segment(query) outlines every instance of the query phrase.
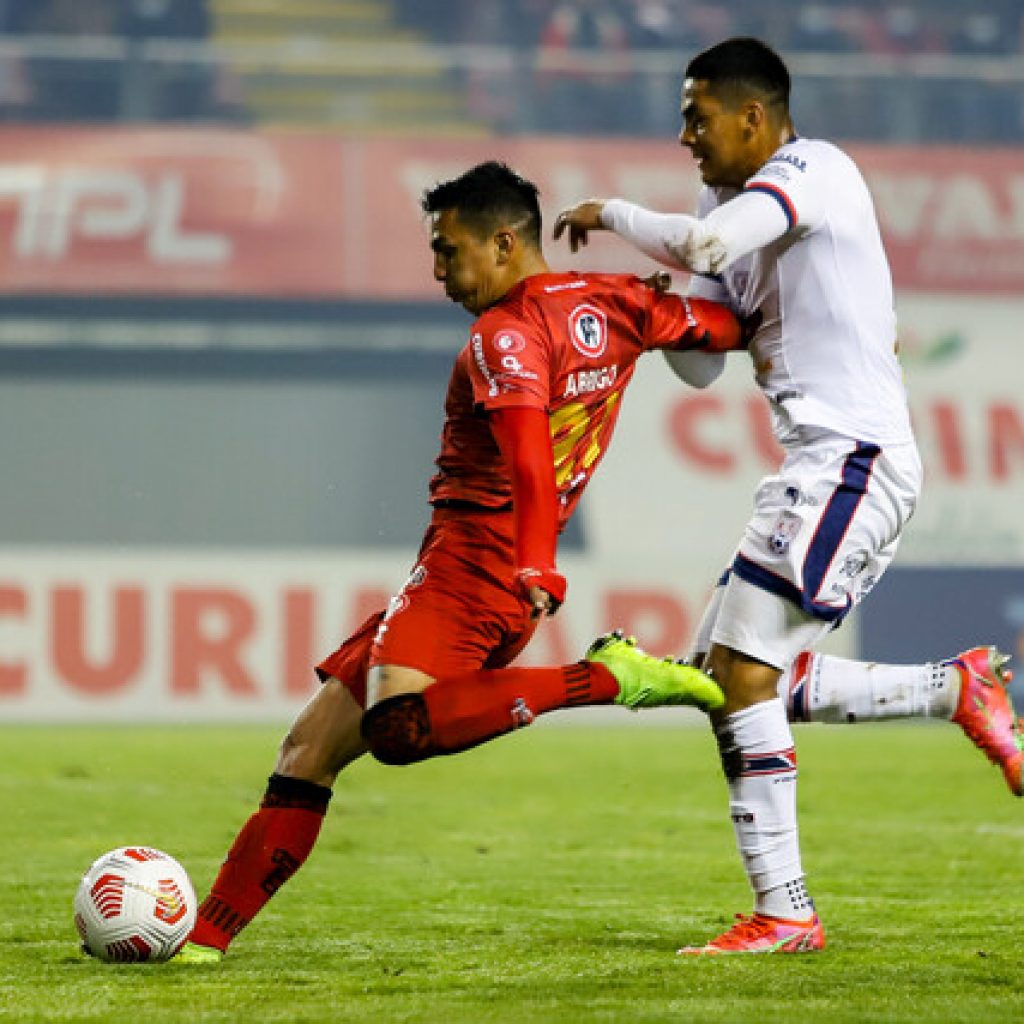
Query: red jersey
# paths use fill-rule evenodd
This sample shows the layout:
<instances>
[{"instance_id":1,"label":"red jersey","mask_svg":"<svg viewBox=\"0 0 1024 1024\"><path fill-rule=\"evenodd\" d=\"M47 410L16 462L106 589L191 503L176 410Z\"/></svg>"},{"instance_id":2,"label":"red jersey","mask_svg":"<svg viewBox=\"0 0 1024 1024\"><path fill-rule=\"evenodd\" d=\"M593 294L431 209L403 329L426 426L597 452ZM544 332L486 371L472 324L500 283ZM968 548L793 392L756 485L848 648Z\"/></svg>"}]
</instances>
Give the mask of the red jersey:
<instances>
[{"instance_id":1,"label":"red jersey","mask_svg":"<svg viewBox=\"0 0 1024 1024\"><path fill-rule=\"evenodd\" d=\"M564 526L609 445L626 389L640 354L657 348L690 347L683 338L697 324L686 300L672 293L658 293L632 275L570 273L533 275L518 284L473 324L470 341L456 358L446 398L446 415L437 472L430 484L430 501L456 500L490 508L508 507L512 497L510 477L484 414L503 407L524 406L546 410L550 422L559 505L559 527Z\"/></svg>"}]
</instances>

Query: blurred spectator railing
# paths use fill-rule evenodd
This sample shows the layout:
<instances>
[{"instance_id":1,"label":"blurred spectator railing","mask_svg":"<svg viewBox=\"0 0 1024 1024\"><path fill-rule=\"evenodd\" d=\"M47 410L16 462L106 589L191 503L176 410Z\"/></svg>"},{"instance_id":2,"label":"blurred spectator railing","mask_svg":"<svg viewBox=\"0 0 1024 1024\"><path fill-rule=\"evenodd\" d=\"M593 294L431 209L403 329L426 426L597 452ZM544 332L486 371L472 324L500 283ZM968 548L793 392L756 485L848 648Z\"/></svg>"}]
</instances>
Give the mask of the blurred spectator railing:
<instances>
[{"instance_id":1,"label":"blurred spectator railing","mask_svg":"<svg viewBox=\"0 0 1024 1024\"><path fill-rule=\"evenodd\" d=\"M65 36L0 36L0 117L10 122L261 122L261 110L246 97L257 88L297 89L315 79L319 90L331 90L331 108L299 109L293 123L330 129L432 131L435 126L422 118L413 127L388 123L388 109L373 102L376 91L393 86L397 73L414 82L417 75L443 78L458 98L457 118L468 129L506 134L673 135L678 129L678 94L683 56L664 50L596 51L399 42L370 46L304 37L284 46L187 40ZM799 129L806 135L865 141L1014 144L1024 141L1024 55L1008 55L802 53L787 55L794 77L794 109Z\"/></svg>"},{"instance_id":2,"label":"blurred spectator railing","mask_svg":"<svg viewBox=\"0 0 1024 1024\"><path fill-rule=\"evenodd\" d=\"M168 39L134 39L123 35L0 35L0 118L9 122L87 123L237 120L243 112L217 48L203 41Z\"/></svg>"}]
</instances>

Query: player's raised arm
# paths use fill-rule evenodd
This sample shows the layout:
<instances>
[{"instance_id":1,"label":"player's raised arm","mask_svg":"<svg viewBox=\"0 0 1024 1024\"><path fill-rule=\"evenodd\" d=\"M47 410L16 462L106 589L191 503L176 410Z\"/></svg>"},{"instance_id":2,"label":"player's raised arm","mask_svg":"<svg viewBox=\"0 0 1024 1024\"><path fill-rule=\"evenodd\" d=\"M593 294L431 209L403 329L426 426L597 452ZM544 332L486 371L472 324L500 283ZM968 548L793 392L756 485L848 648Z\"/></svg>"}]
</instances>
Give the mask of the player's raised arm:
<instances>
[{"instance_id":1,"label":"player's raised arm","mask_svg":"<svg viewBox=\"0 0 1024 1024\"><path fill-rule=\"evenodd\" d=\"M718 274L737 259L781 237L791 225L777 201L763 192L751 191L742 193L718 207L704 218L681 214L659 213L619 198L604 201L590 200L561 212L555 224L555 239L567 231L571 250L575 252L585 243L590 230L610 230L656 261L668 266L702 274Z\"/></svg>"},{"instance_id":2,"label":"player's raised arm","mask_svg":"<svg viewBox=\"0 0 1024 1024\"><path fill-rule=\"evenodd\" d=\"M587 244L589 232L596 230L612 230L653 259L673 268L689 269L676 252L689 236L695 218L682 215L659 214L620 199L604 200L591 199L561 211L556 220L553 234L556 240L568 231L568 240L572 253Z\"/></svg>"}]
</instances>

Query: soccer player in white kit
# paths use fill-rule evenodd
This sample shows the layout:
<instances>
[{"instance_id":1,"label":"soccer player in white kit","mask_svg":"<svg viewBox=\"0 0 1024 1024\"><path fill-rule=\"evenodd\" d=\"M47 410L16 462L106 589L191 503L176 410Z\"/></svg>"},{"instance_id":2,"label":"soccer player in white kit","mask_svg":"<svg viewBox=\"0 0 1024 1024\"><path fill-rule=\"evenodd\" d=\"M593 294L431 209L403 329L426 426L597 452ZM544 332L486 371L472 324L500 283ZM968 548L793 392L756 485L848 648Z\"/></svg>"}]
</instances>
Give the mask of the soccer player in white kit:
<instances>
[{"instance_id":1,"label":"soccer player in white kit","mask_svg":"<svg viewBox=\"0 0 1024 1024\"><path fill-rule=\"evenodd\" d=\"M719 43L690 61L683 86L681 143L693 152L705 185L696 216L659 214L619 199L585 202L560 214L555 227L575 252L590 230L609 229L666 265L692 270L691 293L727 303L741 317L761 319L749 347L757 382L771 405L774 431L786 455L777 474L763 480L756 493L754 513L698 629L697 656L725 690L727 705L712 717L727 781L737 842L754 894L754 912L708 943L680 950L689 954L801 952L824 948L824 931L804 883L796 820L796 759L789 719L845 720L935 714L954 720L1003 771L1010 789L1020 795L1024 744L1006 690L1005 657L990 647L977 648L947 662L920 666L872 666L806 653L870 591L890 563L921 491L922 471L895 349L896 331L891 276L868 188L852 159L831 143L797 137L789 112L790 76L778 54L756 39L738 38ZM689 383L704 387L721 371L725 356L689 352L669 362Z\"/></svg>"}]
</instances>

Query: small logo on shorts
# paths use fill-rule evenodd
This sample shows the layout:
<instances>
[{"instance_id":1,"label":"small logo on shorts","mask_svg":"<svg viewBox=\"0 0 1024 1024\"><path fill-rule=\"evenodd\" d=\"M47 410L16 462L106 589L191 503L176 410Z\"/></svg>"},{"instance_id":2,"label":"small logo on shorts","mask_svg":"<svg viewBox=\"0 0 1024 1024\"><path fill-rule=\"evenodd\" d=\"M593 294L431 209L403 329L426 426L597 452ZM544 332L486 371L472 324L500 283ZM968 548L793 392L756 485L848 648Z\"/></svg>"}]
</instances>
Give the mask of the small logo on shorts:
<instances>
[{"instance_id":1,"label":"small logo on shorts","mask_svg":"<svg viewBox=\"0 0 1024 1024\"><path fill-rule=\"evenodd\" d=\"M843 565L841 570L842 574L852 579L860 574L866 568L868 561L868 555L862 551L858 553L849 555L844 560Z\"/></svg>"},{"instance_id":2,"label":"small logo on shorts","mask_svg":"<svg viewBox=\"0 0 1024 1024\"><path fill-rule=\"evenodd\" d=\"M387 629L388 620L406 609L410 603L406 591L421 586L425 581L427 574L427 569L421 564L417 564L412 571L400 590L389 600L386 610L375 637L375 643L380 643Z\"/></svg>"},{"instance_id":3,"label":"small logo on shorts","mask_svg":"<svg viewBox=\"0 0 1024 1024\"><path fill-rule=\"evenodd\" d=\"M792 507L805 506L818 506L820 503L818 499L813 496L806 493L796 486L791 485L786 487L784 493L785 497L790 503Z\"/></svg>"},{"instance_id":4,"label":"small logo on shorts","mask_svg":"<svg viewBox=\"0 0 1024 1024\"><path fill-rule=\"evenodd\" d=\"M802 521L798 515L788 511L783 511L776 521L768 540L771 550L777 555L784 555L788 550L801 529Z\"/></svg>"}]
</instances>

